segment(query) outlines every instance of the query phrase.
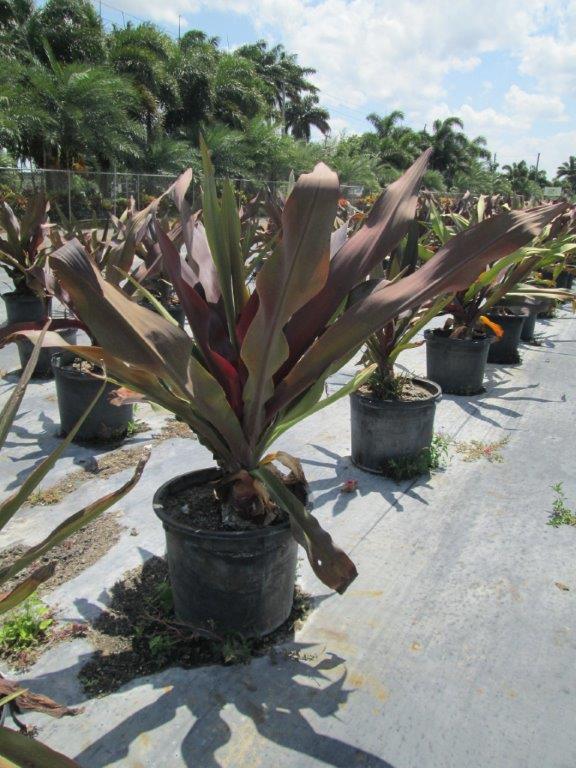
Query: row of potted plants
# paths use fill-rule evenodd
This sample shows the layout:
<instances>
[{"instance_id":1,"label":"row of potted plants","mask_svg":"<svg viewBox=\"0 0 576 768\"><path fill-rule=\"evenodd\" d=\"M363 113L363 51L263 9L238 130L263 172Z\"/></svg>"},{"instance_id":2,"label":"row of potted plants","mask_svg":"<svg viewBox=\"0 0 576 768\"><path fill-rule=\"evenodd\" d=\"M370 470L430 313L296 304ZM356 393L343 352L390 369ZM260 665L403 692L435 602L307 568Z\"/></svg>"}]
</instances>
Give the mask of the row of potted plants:
<instances>
[{"instance_id":1,"label":"row of potted plants","mask_svg":"<svg viewBox=\"0 0 576 768\"><path fill-rule=\"evenodd\" d=\"M549 226L567 209L563 204L478 218L448 237L422 244L417 218L418 188L430 153L425 154L378 198L367 217L356 226L334 225L339 209L338 176L322 164L298 179L283 205L254 280L246 266L254 234L237 206L233 188L227 181L219 193L207 150L204 146L202 213L191 211L185 197L192 175L187 171L166 192L179 210L176 225L167 225L157 214L158 200L141 212L129 211L120 236L103 243L71 236L18 272L62 301L74 316L54 321L42 340L45 348L57 348L99 370L116 386L115 402L127 404L144 398L158 403L189 425L214 457L215 466L174 479L157 491L153 505L166 530L170 572L177 616L196 627L263 635L278 626L289 614L295 577L296 543L303 545L313 570L326 585L342 593L356 576L356 567L312 515L302 466L296 457L273 449L274 441L292 425L352 392L352 408L365 426L376 420L374 403L383 405L407 385L394 374L394 360L439 311L450 313L449 340L475 344L479 327L499 327L484 313L544 259L553 259L548 242L559 242L560 224L554 234ZM129 273L136 250L146 239L154 259L145 264L145 272L159 265L174 289L192 332L188 335L149 291L145 296L155 310L138 303L130 289L137 280ZM343 389L323 399L325 380L363 348L365 366ZM368 460L358 451L370 429L352 426L352 455L359 465L381 472L387 457ZM36 342L39 322L17 323L4 331L4 340ZM438 400L439 387L416 381L409 384L418 403ZM86 330L93 344L79 345L62 338L63 329ZM378 445L394 442L390 427Z\"/></svg>"},{"instance_id":2,"label":"row of potted plants","mask_svg":"<svg viewBox=\"0 0 576 768\"><path fill-rule=\"evenodd\" d=\"M30 376L42 352L51 356L62 410L77 400L77 412L63 426L67 444L91 418L67 384L77 380L97 388L89 396L93 408L126 409L142 398L157 403L187 423L214 457L214 466L175 478L157 490L152 504L166 531L168 560L177 618L200 630L265 635L284 621L292 607L297 545L302 545L317 576L330 587L342 593L356 576L356 567L314 518L299 458L273 448L275 439L303 419L349 394L352 412L352 457L359 466L382 473L390 460L430 445L433 425L424 415L446 390L470 395L481 387L487 354L512 337L505 327L520 305L519 326L546 301L564 300L572 295L553 286L542 270L565 270L573 248L570 217L564 204L519 211L494 209L489 216L482 201L466 216L419 205L418 188L428 160L428 152L380 196L365 218L341 204L336 175L322 164L295 182L286 200L264 200L271 220L262 228L256 202L239 209L232 186L226 182L219 192L207 151L204 147L202 211L192 211L185 198L192 174L185 173L161 196L174 204L178 219L159 215L157 200L138 213L132 206L120 219L111 221L111 235L60 230L50 225L44 199L20 223L5 202L0 207L5 236L0 239L0 259L14 280L16 300L7 296L8 323L0 339L30 345L26 376ZM418 336L437 314L448 315L444 328L426 332L428 378L441 384L399 375L393 366L401 352L419 343ZM326 379L361 352L363 367L348 384L329 397L323 397ZM46 321L52 296L68 308L69 316ZM412 410L412 428L394 426L395 413ZM170 305L183 310L191 336L175 317ZM64 335L81 330L89 336L89 345ZM25 315L9 308L15 304L36 308ZM95 416L95 433L106 416ZM72 426L78 415L85 423Z\"/></svg>"}]
</instances>

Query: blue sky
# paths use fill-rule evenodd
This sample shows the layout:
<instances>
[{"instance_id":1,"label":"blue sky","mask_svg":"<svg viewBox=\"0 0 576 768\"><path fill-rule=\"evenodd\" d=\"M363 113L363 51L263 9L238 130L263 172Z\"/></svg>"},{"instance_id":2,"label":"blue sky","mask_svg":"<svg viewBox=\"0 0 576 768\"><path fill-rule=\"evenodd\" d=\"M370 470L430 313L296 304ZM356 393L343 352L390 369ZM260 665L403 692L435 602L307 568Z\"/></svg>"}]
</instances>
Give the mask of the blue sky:
<instances>
[{"instance_id":1,"label":"blue sky","mask_svg":"<svg viewBox=\"0 0 576 768\"><path fill-rule=\"evenodd\" d=\"M102 16L109 21L122 22L122 15L109 6L123 9L127 21L131 14L157 22L176 36L180 14L182 31L196 27L219 37L224 48L264 38L273 43L280 42L299 55L301 63L315 67L324 105L331 111L333 132L361 132L369 127L364 117L373 110L383 114L395 108L405 111L407 123L419 129L437 117L457 115L463 118L467 133L485 136L501 165L522 159L534 164L540 151L540 165L553 175L558 164L576 151L576 0L410 0L189 0L102 0Z\"/></svg>"}]
</instances>

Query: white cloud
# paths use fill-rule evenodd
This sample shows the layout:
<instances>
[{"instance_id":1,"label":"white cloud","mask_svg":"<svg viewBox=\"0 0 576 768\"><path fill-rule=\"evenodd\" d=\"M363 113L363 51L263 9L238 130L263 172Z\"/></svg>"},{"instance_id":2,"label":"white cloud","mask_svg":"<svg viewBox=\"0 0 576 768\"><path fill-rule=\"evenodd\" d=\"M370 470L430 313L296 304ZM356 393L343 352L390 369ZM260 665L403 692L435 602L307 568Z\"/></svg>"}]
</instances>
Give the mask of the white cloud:
<instances>
[{"instance_id":1,"label":"white cloud","mask_svg":"<svg viewBox=\"0 0 576 768\"><path fill-rule=\"evenodd\" d=\"M535 93L529 93L514 84L509 89L505 96L506 103L511 113L519 118L523 118L530 123L537 119L556 120L562 120L566 118L564 104L558 96Z\"/></svg>"},{"instance_id":2,"label":"white cloud","mask_svg":"<svg viewBox=\"0 0 576 768\"><path fill-rule=\"evenodd\" d=\"M202 10L225 12L235 39L239 37L233 29L235 13L250 21L259 36L284 44L289 51L297 53L301 62L317 69L316 82L321 87L323 104L331 110L333 129L363 130L365 113L374 109L383 112L398 108L406 112L408 122L418 128L438 117L461 115L468 133L485 135L491 147L508 158L534 155L541 150L544 166L555 171L554 164L576 152L575 132L554 130L554 122L565 121L576 113L571 104L576 87L576 0L474 0L230 0L168 0L163 5L150 0L125 0L124 8L160 21L175 23L179 13L188 18L189 25L202 27ZM472 84L468 96L453 97L452 80L462 83L467 76ZM503 82L493 68L482 71L484 65L499 58L513 64L502 67Z\"/></svg>"}]
</instances>

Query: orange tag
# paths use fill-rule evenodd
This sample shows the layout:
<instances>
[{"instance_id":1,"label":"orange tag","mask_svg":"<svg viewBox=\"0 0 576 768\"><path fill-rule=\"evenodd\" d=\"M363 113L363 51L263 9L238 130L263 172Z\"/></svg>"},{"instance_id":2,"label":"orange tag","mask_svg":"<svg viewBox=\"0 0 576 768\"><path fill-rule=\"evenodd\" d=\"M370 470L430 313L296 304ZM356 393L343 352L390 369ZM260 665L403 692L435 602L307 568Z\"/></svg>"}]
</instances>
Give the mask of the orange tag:
<instances>
[{"instance_id":1,"label":"orange tag","mask_svg":"<svg viewBox=\"0 0 576 768\"><path fill-rule=\"evenodd\" d=\"M492 330L499 339L504 335L504 331L501 326L496 323L492 321L486 316L483 315L479 318L481 322Z\"/></svg>"}]
</instances>

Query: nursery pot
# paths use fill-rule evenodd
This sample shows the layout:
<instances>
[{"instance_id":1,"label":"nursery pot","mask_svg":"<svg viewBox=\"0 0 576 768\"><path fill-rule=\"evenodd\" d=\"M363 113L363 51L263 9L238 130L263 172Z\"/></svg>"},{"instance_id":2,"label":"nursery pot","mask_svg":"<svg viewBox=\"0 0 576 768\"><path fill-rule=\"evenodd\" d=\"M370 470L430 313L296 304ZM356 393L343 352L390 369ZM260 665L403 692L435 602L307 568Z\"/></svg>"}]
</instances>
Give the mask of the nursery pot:
<instances>
[{"instance_id":1,"label":"nursery pot","mask_svg":"<svg viewBox=\"0 0 576 768\"><path fill-rule=\"evenodd\" d=\"M37 363L32 374L33 378L48 378L52 376L52 369L51 360L54 353L54 348L41 348ZM20 363L23 370L33 351L34 345L29 339L20 339L16 342L18 349ZM57 332L66 341L71 344L76 343L77 332L76 329L64 329Z\"/></svg>"},{"instance_id":2,"label":"nursery pot","mask_svg":"<svg viewBox=\"0 0 576 768\"><path fill-rule=\"evenodd\" d=\"M522 327L521 336L521 341L532 341L534 337L537 316L542 310L546 308L546 301L536 297L512 297L503 299L502 305L510 308L515 313L524 310L524 323Z\"/></svg>"},{"instance_id":3,"label":"nursery pot","mask_svg":"<svg viewBox=\"0 0 576 768\"><path fill-rule=\"evenodd\" d=\"M426 346L427 378L437 383L444 393L457 394L476 394L482 391L485 370L490 344L490 338L469 339L451 338L432 329L425 331Z\"/></svg>"},{"instance_id":4,"label":"nursery pot","mask_svg":"<svg viewBox=\"0 0 576 768\"><path fill-rule=\"evenodd\" d=\"M297 558L297 545L291 533L288 521L275 525L244 531L215 531L194 529L194 513L192 509L190 523L175 519L165 507L169 497L191 488L204 485L220 478L222 474L218 468L210 468L181 475L161 486L154 495L153 504L155 512L162 521L166 536L168 563L176 616L180 620L198 629L221 633L235 632L245 636L260 636L270 633L287 619L292 610Z\"/></svg>"},{"instance_id":5,"label":"nursery pot","mask_svg":"<svg viewBox=\"0 0 576 768\"><path fill-rule=\"evenodd\" d=\"M523 325L528 314L526 310L519 309L517 314L503 315L488 313L489 319L501 326L504 332L504 336L490 345L488 356L488 362L493 363L519 363L520 359L518 349L521 337Z\"/></svg>"},{"instance_id":6,"label":"nursery pot","mask_svg":"<svg viewBox=\"0 0 576 768\"><path fill-rule=\"evenodd\" d=\"M435 383L425 379L415 378L411 380L429 392L430 396L421 400L406 401L396 400L384 400L357 391L350 394L351 412L351 451L353 463L360 468L375 473L385 473L386 467L390 461L418 456L423 450L430 447L433 436L433 428L436 405L442 394L440 387Z\"/></svg>"},{"instance_id":7,"label":"nursery pot","mask_svg":"<svg viewBox=\"0 0 576 768\"><path fill-rule=\"evenodd\" d=\"M44 322L47 318L49 314L51 302L49 298L41 298L33 293L26 293L10 292L10 293L1 294L6 307L7 319L8 324L27 322Z\"/></svg>"},{"instance_id":8,"label":"nursery pot","mask_svg":"<svg viewBox=\"0 0 576 768\"><path fill-rule=\"evenodd\" d=\"M52 356L51 362L54 373L62 434L66 435L70 432L96 395L102 384L101 380L66 366L74 360L75 354L68 352L60 352ZM74 442L121 439L126 436L129 424L133 418L133 405L114 406L109 401L110 394L118 385L107 384L102 394L76 434Z\"/></svg>"},{"instance_id":9,"label":"nursery pot","mask_svg":"<svg viewBox=\"0 0 576 768\"><path fill-rule=\"evenodd\" d=\"M573 280L573 275L566 271L562 271L558 276L556 280L556 286L559 288L564 288L569 290L572 288Z\"/></svg>"}]
</instances>

